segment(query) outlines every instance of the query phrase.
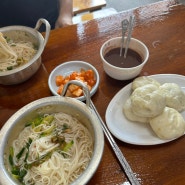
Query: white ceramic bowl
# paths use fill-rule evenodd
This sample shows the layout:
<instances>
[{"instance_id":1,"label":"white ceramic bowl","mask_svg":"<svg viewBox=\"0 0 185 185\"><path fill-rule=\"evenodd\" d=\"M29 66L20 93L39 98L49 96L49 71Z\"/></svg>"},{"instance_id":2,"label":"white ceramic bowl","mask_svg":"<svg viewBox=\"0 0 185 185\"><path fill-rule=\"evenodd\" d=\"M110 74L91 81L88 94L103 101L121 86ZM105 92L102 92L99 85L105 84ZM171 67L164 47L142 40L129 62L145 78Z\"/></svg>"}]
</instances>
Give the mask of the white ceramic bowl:
<instances>
[{"instance_id":1,"label":"white ceramic bowl","mask_svg":"<svg viewBox=\"0 0 185 185\"><path fill-rule=\"evenodd\" d=\"M95 78L96 80L96 84L95 84L90 92L90 96L94 95L97 90L99 85L99 81L100 81L98 72L95 67L90 64L86 62L80 61L68 61L70 62L66 62L58 66L51 72L48 80L48 84L51 91L53 95L60 96L57 92L58 88L60 88L56 85L55 81L55 77L58 75L67 76L71 74L71 73L75 71L80 72L81 69L87 70L90 69L94 71ZM84 95L76 98L77 99L81 101L84 101L85 99Z\"/></svg>"},{"instance_id":2,"label":"white ceramic bowl","mask_svg":"<svg viewBox=\"0 0 185 185\"><path fill-rule=\"evenodd\" d=\"M144 43L134 38L131 38L129 46L129 48L135 51L141 56L143 60L141 64L135 67L125 68L117 67L107 62L104 57L106 53L115 48L120 48L121 44L121 37L115 37L105 42L102 46L100 50L100 54L105 72L111 77L118 80L128 80L133 78L139 75L142 69L147 62L149 57L149 53L148 49Z\"/></svg>"}]
</instances>

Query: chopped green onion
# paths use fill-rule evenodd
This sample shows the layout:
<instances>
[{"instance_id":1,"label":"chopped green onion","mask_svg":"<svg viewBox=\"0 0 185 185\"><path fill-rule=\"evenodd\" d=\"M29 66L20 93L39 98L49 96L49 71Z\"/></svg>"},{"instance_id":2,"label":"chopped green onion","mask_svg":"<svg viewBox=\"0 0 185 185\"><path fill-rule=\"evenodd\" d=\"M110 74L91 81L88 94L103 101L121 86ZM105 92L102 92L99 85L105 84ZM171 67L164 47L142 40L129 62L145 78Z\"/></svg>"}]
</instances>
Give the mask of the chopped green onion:
<instances>
[{"instance_id":1,"label":"chopped green onion","mask_svg":"<svg viewBox=\"0 0 185 185\"><path fill-rule=\"evenodd\" d=\"M9 152L10 153L9 156L9 162L12 167L14 164L13 160L14 152L13 147L10 147Z\"/></svg>"},{"instance_id":2,"label":"chopped green onion","mask_svg":"<svg viewBox=\"0 0 185 185\"><path fill-rule=\"evenodd\" d=\"M20 159L24 152L25 148L24 146L16 156L17 159Z\"/></svg>"},{"instance_id":3,"label":"chopped green onion","mask_svg":"<svg viewBox=\"0 0 185 185\"><path fill-rule=\"evenodd\" d=\"M36 50L38 50L39 46L37 44L33 44L33 48Z\"/></svg>"},{"instance_id":4,"label":"chopped green onion","mask_svg":"<svg viewBox=\"0 0 185 185\"><path fill-rule=\"evenodd\" d=\"M8 65L7 70L12 70L13 68L13 66L9 66Z\"/></svg>"},{"instance_id":5,"label":"chopped green onion","mask_svg":"<svg viewBox=\"0 0 185 185\"><path fill-rule=\"evenodd\" d=\"M46 154L38 158L39 159L35 161L30 164L28 164L28 168L31 168L33 166L37 166L41 164L50 158L52 154L52 152L50 152Z\"/></svg>"},{"instance_id":6,"label":"chopped green onion","mask_svg":"<svg viewBox=\"0 0 185 185\"><path fill-rule=\"evenodd\" d=\"M40 135L42 137L49 135L54 131L55 127L55 125L53 125L47 130L43 131Z\"/></svg>"},{"instance_id":7,"label":"chopped green onion","mask_svg":"<svg viewBox=\"0 0 185 185\"><path fill-rule=\"evenodd\" d=\"M24 169L20 170L17 168L13 168L11 172L14 178L19 179L17 180L22 181L24 177L27 173L27 170Z\"/></svg>"},{"instance_id":8,"label":"chopped green onion","mask_svg":"<svg viewBox=\"0 0 185 185\"><path fill-rule=\"evenodd\" d=\"M62 151L66 152L71 148L74 143L73 139L71 142L65 144L65 145L62 150Z\"/></svg>"},{"instance_id":9,"label":"chopped green onion","mask_svg":"<svg viewBox=\"0 0 185 185\"><path fill-rule=\"evenodd\" d=\"M40 125L43 119L43 117L40 117L40 116L36 118L32 121L27 123L25 126L29 126L32 125L32 129L33 128L39 125Z\"/></svg>"},{"instance_id":10,"label":"chopped green onion","mask_svg":"<svg viewBox=\"0 0 185 185\"><path fill-rule=\"evenodd\" d=\"M50 123L54 120L54 116L50 115L49 115L45 117L44 117L41 123L42 124L49 124L47 125L52 124Z\"/></svg>"}]
</instances>

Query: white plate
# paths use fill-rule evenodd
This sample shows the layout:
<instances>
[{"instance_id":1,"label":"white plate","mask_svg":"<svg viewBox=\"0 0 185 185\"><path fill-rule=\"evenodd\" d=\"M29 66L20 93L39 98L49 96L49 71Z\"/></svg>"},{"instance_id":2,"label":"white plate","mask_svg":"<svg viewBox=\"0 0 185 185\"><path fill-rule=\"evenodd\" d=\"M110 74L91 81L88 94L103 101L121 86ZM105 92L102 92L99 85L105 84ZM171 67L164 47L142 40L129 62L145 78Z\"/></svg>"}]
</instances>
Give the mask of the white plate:
<instances>
[{"instance_id":1,"label":"white plate","mask_svg":"<svg viewBox=\"0 0 185 185\"><path fill-rule=\"evenodd\" d=\"M98 72L95 67L88 63L83 61L70 61L68 62L62 63L62 64L58 66L51 72L49 76L48 83L50 89L53 95L60 96L57 93L58 88L55 82L55 77L58 75L68 76L69 75L73 72L75 71L80 72L81 69L87 70L90 69L94 71L95 79L96 79L96 83L93 87L90 92L90 96L94 95L97 90L99 85L99 81L100 81ZM84 95L76 98L77 99L81 101L84 101L85 99Z\"/></svg>"},{"instance_id":2,"label":"white plate","mask_svg":"<svg viewBox=\"0 0 185 185\"><path fill-rule=\"evenodd\" d=\"M169 140L162 140L155 135L149 125L150 124L145 124L128 121L125 117L123 113L123 106L124 104L131 94L131 83L130 83L118 92L114 97L109 104L107 108L105 117L108 128L115 137L124 142L137 145L153 145L165 143L171 141ZM165 83L169 83L169 82L178 84L183 90L185 93L185 76L172 74L161 74L157 75L153 75L149 77L151 77L161 83L161 84ZM185 119L185 111L181 113L184 119Z\"/></svg>"}]
</instances>

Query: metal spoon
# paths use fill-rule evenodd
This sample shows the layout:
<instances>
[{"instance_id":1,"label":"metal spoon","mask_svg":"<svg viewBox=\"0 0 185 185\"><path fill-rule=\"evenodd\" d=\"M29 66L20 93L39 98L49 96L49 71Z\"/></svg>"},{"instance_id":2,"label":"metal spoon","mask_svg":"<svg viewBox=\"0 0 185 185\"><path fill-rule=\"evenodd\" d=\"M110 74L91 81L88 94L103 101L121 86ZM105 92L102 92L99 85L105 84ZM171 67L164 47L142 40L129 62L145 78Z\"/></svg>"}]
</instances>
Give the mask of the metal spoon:
<instances>
[{"instance_id":1,"label":"metal spoon","mask_svg":"<svg viewBox=\"0 0 185 185\"><path fill-rule=\"evenodd\" d=\"M140 185L140 183L136 177L129 164L124 156L122 152L115 141L108 129L106 125L103 121L97 110L95 106L91 100L90 98L90 106L93 110L97 116L102 126L102 128L112 148L124 171L130 183L128 184L133 185Z\"/></svg>"},{"instance_id":2,"label":"metal spoon","mask_svg":"<svg viewBox=\"0 0 185 185\"><path fill-rule=\"evenodd\" d=\"M122 56L122 52L124 44L124 38L128 28L129 23L127 19L125 19L121 22L122 28L122 38L120 52L120 56Z\"/></svg>"},{"instance_id":3,"label":"metal spoon","mask_svg":"<svg viewBox=\"0 0 185 185\"><path fill-rule=\"evenodd\" d=\"M67 83L66 83L62 92L61 96L64 96L66 92L69 85L72 84L78 85L82 87L84 94L84 95L86 98L86 105L92 109L96 115L100 122L103 130L115 154L121 165L124 170L125 173L128 178L129 181L131 185L140 185L140 184L134 173L131 168L129 164L124 156L122 152L119 148L117 144L111 134L106 125L103 121L97 110L90 97L90 93L88 88L86 84L80 81L76 80L72 80Z\"/></svg>"}]
</instances>

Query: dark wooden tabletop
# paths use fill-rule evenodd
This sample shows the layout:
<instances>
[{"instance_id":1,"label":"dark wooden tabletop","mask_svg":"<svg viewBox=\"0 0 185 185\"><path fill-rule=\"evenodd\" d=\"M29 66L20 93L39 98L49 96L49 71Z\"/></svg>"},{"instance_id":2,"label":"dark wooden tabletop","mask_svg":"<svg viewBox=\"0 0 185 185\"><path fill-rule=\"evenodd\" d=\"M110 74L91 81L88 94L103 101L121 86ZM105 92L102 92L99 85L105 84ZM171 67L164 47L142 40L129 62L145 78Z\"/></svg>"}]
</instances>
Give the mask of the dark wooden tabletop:
<instances>
[{"instance_id":1,"label":"dark wooden tabletop","mask_svg":"<svg viewBox=\"0 0 185 185\"><path fill-rule=\"evenodd\" d=\"M176 74L185 75L185 5L180 5L174 0L169 0L138 8L100 19L90 21L83 24L73 25L65 28L57 29L52 31L48 42L42 56L42 65L34 76L22 84L10 86L6 86L0 85L0 126L2 127L6 120L19 109L25 105L37 99L44 97L52 96L48 86L48 78L51 71L58 65L67 61L79 60L88 62L96 67L100 75L100 84L98 90L92 99L103 120L105 120L105 113L108 105L111 100L119 90L133 80L123 81L117 81L107 76L103 69L99 53L101 45L107 40L113 37L121 36L121 31L120 24L123 19L133 14L136 16L136 23L133 32L133 37L141 40L147 45L150 53L149 60L140 75L167 74ZM142 185L185 185L185 137L181 137L175 141L160 145L146 146L131 145L115 139L137 177ZM109 143L105 137L105 146L102 160L96 172L88 184L91 185L120 185L128 181L114 154Z\"/></svg>"}]
</instances>

